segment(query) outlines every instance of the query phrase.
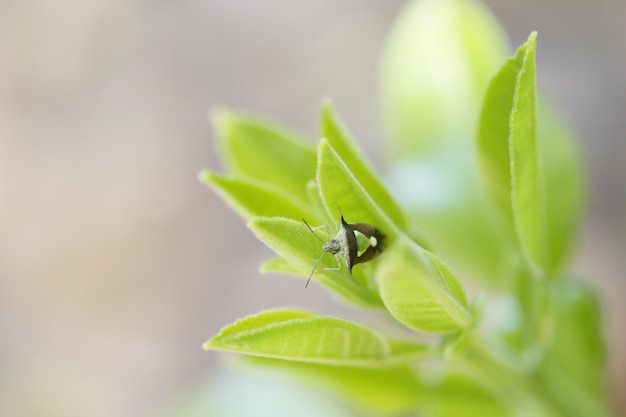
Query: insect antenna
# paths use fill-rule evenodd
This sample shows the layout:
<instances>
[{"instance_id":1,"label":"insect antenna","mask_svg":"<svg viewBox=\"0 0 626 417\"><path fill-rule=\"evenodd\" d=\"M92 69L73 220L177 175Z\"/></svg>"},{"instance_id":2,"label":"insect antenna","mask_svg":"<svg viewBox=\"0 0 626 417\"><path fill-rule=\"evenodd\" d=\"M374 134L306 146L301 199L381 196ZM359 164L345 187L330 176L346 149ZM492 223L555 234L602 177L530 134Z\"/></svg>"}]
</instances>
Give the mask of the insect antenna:
<instances>
[{"instance_id":1,"label":"insect antenna","mask_svg":"<svg viewBox=\"0 0 626 417\"><path fill-rule=\"evenodd\" d=\"M306 221L304 218L302 220L307 228L308 228L315 237L323 243L325 243L325 241L318 236L311 227Z\"/></svg>"},{"instance_id":2,"label":"insect antenna","mask_svg":"<svg viewBox=\"0 0 626 417\"><path fill-rule=\"evenodd\" d=\"M305 288L307 288L310 281L318 265L323 257L325 253L324 251L322 254L315 263L310 275L307 280L306 285L305 283Z\"/></svg>"}]
</instances>

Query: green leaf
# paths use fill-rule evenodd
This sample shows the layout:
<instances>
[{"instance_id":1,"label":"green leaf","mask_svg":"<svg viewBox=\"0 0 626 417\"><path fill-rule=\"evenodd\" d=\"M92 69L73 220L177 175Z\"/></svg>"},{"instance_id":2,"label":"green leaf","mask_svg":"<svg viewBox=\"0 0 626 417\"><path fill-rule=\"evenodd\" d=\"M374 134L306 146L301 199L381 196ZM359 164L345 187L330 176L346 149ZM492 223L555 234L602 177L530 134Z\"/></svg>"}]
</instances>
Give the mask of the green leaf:
<instances>
[{"instance_id":1,"label":"green leaf","mask_svg":"<svg viewBox=\"0 0 626 417\"><path fill-rule=\"evenodd\" d=\"M382 415L391 415L406 414L414 410L421 397L421 389L419 380L414 371L407 367L396 367L380 369L372 369L348 367L342 367L253 357L246 357L244 363L273 369L285 372L303 382L337 397L338 400L349 401L355 406L371 414Z\"/></svg>"},{"instance_id":2,"label":"green leaf","mask_svg":"<svg viewBox=\"0 0 626 417\"><path fill-rule=\"evenodd\" d=\"M301 271L290 264L283 258L279 257L275 257L265 261L260 265L259 270L262 273L280 273L288 275L301 275Z\"/></svg>"},{"instance_id":3,"label":"green leaf","mask_svg":"<svg viewBox=\"0 0 626 417\"><path fill-rule=\"evenodd\" d=\"M574 136L552 108L544 101L540 102L539 145L539 153L542 157L542 169L545 182L545 192L549 246L550 263L557 272L561 269L570 252L575 241L583 211L585 198L585 188L583 176L584 171L581 156L574 142Z\"/></svg>"},{"instance_id":4,"label":"green leaf","mask_svg":"<svg viewBox=\"0 0 626 417\"><path fill-rule=\"evenodd\" d=\"M407 2L391 33L382 62L381 93L384 125L393 159L388 176L398 200L427 238L427 246L432 246L447 263L471 278L485 282L493 287L506 288L510 257L496 226L492 224L492 214L486 212L475 167L473 141L476 130L476 120L487 84L507 55L507 41L503 29L481 2L469 0L423 0Z\"/></svg>"},{"instance_id":5,"label":"green leaf","mask_svg":"<svg viewBox=\"0 0 626 417\"><path fill-rule=\"evenodd\" d=\"M438 284L458 302L465 308L469 308L464 292L462 288L453 274L442 261L429 251L423 251L423 255L429 260L431 266L435 272L434 276L438 282Z\"/></svg>"},{"instance_id":6,"label":"green leaf","mask_svg":"<svg viewBox=\"0 0 626 417\"><path fill-rule=\"evenodd\" d=\"M325 138L321 138L318 149L318 160L317 179L322 200L330 216L340 210L348 223L367 223L381 230L390 242L399 232L397 227L387 215L382 210L358 181L350 170Z\"/></svg>"},{"instance_id":7,"label":"green leaf","mask_svg":"<svg viewBox=\"0 0 626 417\"><path fill-rule=\"evenodd\" d=\"M484 88L506 55L506 36L496 20L480 2L467 0L423 0L408 2L395 24L388 41L382 63L381 87L383 116L396 159L412 158L428 149L446 143L470 143L472 133L475 129L474 109L479 107Z\"/></svg>"},{"instance_id":8,"label":"green leaf","mask_svg":"<svg viewBox=\"0 0 626 417\"><path fill-rule=\"evenodd\" d=\"M380 207L395 223L400 228L405 228L406 224L406 220L401 210L375 172L371 164L360 150L345 127L342 122L333 110L331 102L327 99L322 105L320 136L327 139L329 143L341 158L352 173L375 200Z\"/></svg>"},{"instance_id":9,"label":"green leaf","mask_svg":"<svg viewBox=\"0 0 626 417\"><path fill-rule=\"evenodd\" d=\"M540 176L540 164L537 141L535 61L536 33L532 33L524 47L521 66L517 79L511 115L509 143L510 149L512 189L512 204L515 223L519 241L522 248L532 263L545 271L550 269L548 253L544 191Z\"/></svg>"},{"instance_id":10,"label":"green leaf","mask_svg":"<svg viewBox=\"0 0 626 417\"><path fill-rule=\"evenodd\" d=\"M532 34L528 42L520 47L514 57L510 58L492 80L486 95L481 117L477 143L485 187L499 214L510 241L515 242L533 263L553 276L557 275L572 247L582 212L584 193L581 158L574 145L571 134L549 105L536 99L535 84L535 54L536 34ZM538 133L534 115L538 105L540 120Z\"/></svg>"},{"instance_id":11,"label":"green leaf","mask_svg":"<svg viewBox=\"0 0 626 417\"><path fill-rule=\"evenodd\" d=\"M425 415L436 417L497 417L518 414L511 414L511 406L469 377L459 374L450 374L439 380L434 385L426 386L423 395L424 400L420 407L420 411Z\"/></svg>"},{"instance_id":12,"label":"green leaf","mask_svg":"<svg viewBox=\"0 0 626 417\"><path fill-rule=\"evenodd\" d=\"M421 331L433 333L448 333L467 328L473 325L473 317L469 310L465 296L455 277L441 261L432 254L403 239L397 242L395 246L388 249L377 270L381 296L385 305L391 314L399 321L411 328Z\"/></svg>"},{"instance_id":13,"label":"green leaf","mask_svg":"<svg viewBox=\"0 0 626 417\"><path fill-rule=\"evenodd\" d=\"M539 146L536 117L537 109L535 65L536 33L532 33L526 43L519 48L515 56L509 59L493 80L488 90L482 114L478 137L478 147L487 187L494 202L502 214L509 231L514 231L518 245L530 263L543 272L552 272L554 266L550 252L547 215L546 184Z\"/></svg>"},{"instance_id":14,"label":"green leaf","mask_svg":"<svg viewBox=\"0 0 626 417\"><path fill-rule=\"evenodd\" d=\"M315 152L312 144L299 136L267 121L222 109L214 112L212 119L215 127L222 159L227 162L229 169L236 174L270 184L277 188L284 189L286 193L297 196L302 200L306 201L306 183L315 177Z\"/></svg>"},{"instance_id":15,"label":"green leaf","mask_svg":"<svg viewBox=\"0 0 626 417\"><path fill-rule=\"evenodd\" d=\"M551 282L550 295L556 314L553 326L553 340L541 365L538 369L544 387L555 399L558 404L570 415L575 417L592 416L608 416L607 375L606 369L607 357L602 328L601 306L596 294L584 284L568 279Z\"/></svg>"},{"instance_id":16,"label":"green leaf","mask_svg":"<svg viewBox=\"0 0 626 417\"><path fill-rule=\"evenodd\" d=\"M304 277L308 277L314 265L323 254L321 242L300 222L284 218L261 218L252 218L248 225L259 239L284 259ZM371 292L357 282L357 270L353 276L347 272L345 265L341 265L341 270L324 270L328 268L337 268L337 260L332 255L325 253L322 258L313 277L313 281L317 281L333 291L349 302L364 307L378 307L383 306L377 293Z\"/></svg>"},{"instance_id":17,"label":"green leaf","mask_svg":"<svg viewBox=\"0 0 626 417\"><path fill-rule=\"evenodd\" d=\"M513 107L517 78L522 66L526 50L526 46L521 46L515 56L509 59L495 76L488 88L482 111L477 138L477 148L485 186L491 198L504 218L506 227L508 227L511 237L515 238L513 211L511 200L512 191L511 166L509 152L510 148L509 143L511 114Z\"/></svg>"},{"instance_id":18,"label":"green leaf","mask_svg":"<svg viewBox=\"0 0 626 417\"><path fill-rule=\"evenodd\" d=\"M213 349L271 358L336 365L364 367L378 367L386 365L386 361L391 354L390 346L382 336L356 323L331 317L312 316L311 313L295 310L270 310L242 319L222 329L219 334L204 344L205 349Z\"/></svg>"},{"instance_id":19,"label":"green leaf","mask_svg":"<svg viewBox=\"0 0 626 417\"><path fill-rule=\"evenodd\" d=\"M221 329L219 334L203 345L206 350L213 348L212 342L219 337L224 338L234 336L240 333L256 329L268 325L286 321L314 317L314 313L308 311L297 309L271 309L249 316Z\"/></svg>"},{"instance_id":20,"label":"green leaf","mask_svg":"<svg viewBox=\"0 0 626 417\"><path fill-rule=\"evenodd\" d=\"M240 215L245 219L249 219L255 216L282 216L301 220L304 217L315 218L313 212L307 207L306 203L298 198L288 194L273 185L246 178L229 177L218 175L209 171L202 171L199 178L223 199Z\"/></svg>"},{"instance_id":21,"label":"green leaf","mask_svg":"<svg viewBox=\"0 0 626 417\"><path fill-rule=\"evenodd\" d=\"M331 224L335 221L330 218L322 201L320 196L320 192L316 180L311 180L307 185L307 191L309 206L317 219L319 220L320 224ZM308 221L315 221L309 218Z\"/></svg>"},{"instance_id":22,"label":"green leaf","mask_svg":"<svg viewBox=\"0 0 626 417\"><path fill-rule=\"evenodd\" d=\"M400 340L388 339L388 341L391 351L391 355L387 362L391 364L400 364L411 363L413 364L420 359L424 358L428 359L432 357L432 348L429 346Z\"/></svg>"}]
</instances>

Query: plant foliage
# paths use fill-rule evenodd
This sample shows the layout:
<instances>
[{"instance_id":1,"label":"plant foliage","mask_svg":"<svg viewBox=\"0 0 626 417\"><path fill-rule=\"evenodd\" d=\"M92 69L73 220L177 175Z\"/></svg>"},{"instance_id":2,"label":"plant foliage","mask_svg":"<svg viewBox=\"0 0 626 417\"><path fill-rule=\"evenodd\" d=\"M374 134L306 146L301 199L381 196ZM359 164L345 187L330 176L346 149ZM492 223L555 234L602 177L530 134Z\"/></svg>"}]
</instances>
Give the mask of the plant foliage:
<instances>
[{"instance_id":1,"label":"plant foliage","mask_svg":"<svg viewBox=\"0 0 626 417\"><path fill-rule=\"evenodd\" d=\"M322 257L312 280L342 300L359 308L375 310L390 323L386 329L297 309L278 309L254 314L227 326L205 343L204 348L246 355L246 364L277 369L331 391L345 400L381 415L474 416L526 415L541 416L610 416L605 387L605 356L599 304L595 292L567 274L569 252L574 244L584 199L582 167L571 133L536 89L536 32L508 60L504 55L506 41L496 21L477 2L466 0L423 0L408 3L393 32L382 64L383 112L389 138L391 184L386 185L342 123L329 100L322 102L318 145L274 123L226 109L215 111L213 119L221 157L229 171L224 175L204 170L199 177L244 219L255 236L279 255L262 264L261 271L300 276L305 281L319 258L322 244L301 221L337 230L341 213L349 223L367 223L386 234L386 246L381 256L355 267L352 275L330 255ZM434 182L429 193L416 196L410 191L429 179ZM467 300L467 286L490 295ZM400 341L392 327L402 327L407 336Z\"/></svg>"}]
</instances>

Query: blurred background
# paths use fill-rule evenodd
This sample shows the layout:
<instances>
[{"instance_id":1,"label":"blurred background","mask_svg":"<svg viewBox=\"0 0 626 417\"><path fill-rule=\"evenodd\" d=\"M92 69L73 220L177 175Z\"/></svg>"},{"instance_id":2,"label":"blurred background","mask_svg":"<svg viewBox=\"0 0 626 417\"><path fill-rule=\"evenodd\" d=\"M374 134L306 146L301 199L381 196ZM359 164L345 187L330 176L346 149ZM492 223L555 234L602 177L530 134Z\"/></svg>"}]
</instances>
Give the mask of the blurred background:
<instances>
[{"instance_id":1,"label":"blurred background","mask_svg":"<svg viewBox=\"0 0 626 417\"><path fill-rule=\"evenodd\" d=\"M176 2L139 0L5 0L0 2L0 416L150 416L218 371L218 354L202 352L200 343L237 318L272 306L299 305L330 314L340 307L316 284L304 290L301 280L257 274L257 265L271 253L247 231L242 221L195 179L200 168L219 169L206 112L214 106L226 105L269 116L315 138L320 98L327 94L374 162L382 167L378 98L379 59L389 30L404 1L344 0L270 1L182 0ZM590 202L575 268L594 284L605 300L614 399L626 412L626 302L624 225L625 209L626 56L624 52L626 4L623 0L567 0L513 2L485 1L504 26L516 47L534 30L539 31L538 80L579 134L590 176Z\"/></svg>"}]
</instances>

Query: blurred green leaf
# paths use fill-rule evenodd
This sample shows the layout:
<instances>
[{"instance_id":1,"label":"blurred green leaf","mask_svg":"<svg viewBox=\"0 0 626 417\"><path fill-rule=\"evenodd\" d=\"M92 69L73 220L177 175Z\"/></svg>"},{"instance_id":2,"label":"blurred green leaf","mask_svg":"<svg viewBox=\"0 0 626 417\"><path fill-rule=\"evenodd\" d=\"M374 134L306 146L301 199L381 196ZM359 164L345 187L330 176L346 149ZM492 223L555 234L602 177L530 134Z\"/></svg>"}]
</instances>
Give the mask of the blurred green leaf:
<instances>
[{"instance_id":1,"label":"blurred green leaf","mask_svg":"<svg viewBox=\"0 0 626 417\"><path fill-rule=\"evenodd\" d=\"M314 214L305 203L271 184L256 181L248 178L226 177L207 171L202 171L199 178L214 191L245 219L249 219L255 216L282 216L295 219L301 219L305 217L315 219Z\"/></svg>"},{"instance_id":2,"label":"blurred green leaf","mask_svg":"<svg viewBox=\"0 0 626 417\"><path fill-rule=\"evenodd\" d=\"M262 273L280 273L288 275L302 275L299 269L294 267L290 264L282 257L275 257L277 258L272 258L265 261L260 265L259 270Z\"/></svg>"},{"instance_id":3,"label":"blurred green leaf","mask_svg":"<svg viewBox=\"0 0 626 417\"><path fill-rule=\"evenodd\" d=\"M539 153L542 159L542 167L544 181L549 247L550 263L556 272L562 268L573 246L579 228L585 201L585 184L583 176L584 172L581 155L574 142L574 136L552 107L544 100L539 102Z\"/></svg>"},{"instance_id":4,"label":"blurred green leaf","mask_svg":"<svg viewBox=\"0 0 626 417\"><path fill-rule=\"evenodd\" d=\"M467 376L453 373L445 376L431 385L426 385L423 394L423 402L418 409L425 415L433 417L497 417L515 415L508 404Z\"/></svg>"},{"instance_id":5,"label":"blurred green leaf","mask_svg":"<svg viewBox=\"0 0 626 417\"><path fill-rule=\"evenodd\" d=\"M496 287L507 288L511 259L511 249L502 239L490 213L486 211L473 156L473 141L476 129L476 120L487 83L507 56L507 39L502 29L490 13L480 2L471 0L424 0L408 2L394 26L383 57L381 82L383 119L393 157L389 173L395 193L411 218L409 223L418 227L426 237L427 245L457 270Z\"/></svg>"},{"instance_id":6,"label":"blurred green leaf","mask_svg":"<svg viewBox=\"0 0 626 417\"><path fill-rule=\"evenodd\" d=\"M322 105L322 109L320 135L327 140L355 177L363 186L380 207L394 222L400 228L404 228L407 224L403 213L375 172L371 164L356 144L339 118L333 110L330 100L326 100Z\"/></svg>"},{"instance_id":7,"label":"blurred green leaf","mask_svg":"<svg viewBox=\"0 0 626 417\"><path fill-rule=\"evenodd\" d=\"M315 177L316 156L312 144L299 136L265 120L232 112L224 109L213 112L212 119L215 128L222 160L226 162L230 171L241 176L272 184L274 187L283 189L286 194L295 196L302 201L307 201L306 188L307 182Z\"/></svg>"},{"instance_id":8,"label":"blurred green leaf","mask_svg":"<svg viewBox=\"0 0 626 417\"><path fill-rule=\"evenodd\" d=\"M549 294L555 311L555 320L552 326L553 330L552 341L544 360L538 369L540 378L546 390L554 397L556 402L572 417L595 416L608 416L607 365L607 357L601 321L601 306L596 294L583 284L572 280L563 279L552 282Z\"/></svg>"},{"instance_id":9,"label":"blurred green leaf","mask_svg":"<svg viewBox=\"0 0 626 417\"><path fill-rule=\"evenodd\" d=\"M421 232L426 235L428 239L415 239L419 243L425 242L425 247L434 252L450 266L463 275L501 290L510 288L510 274L518 255L513 244L502 236L501 225L497 223L494 215L487 210L487 199L479 185L478 175L471 161L472 150L458 148L442 150L446 155L439 154L435 156L416 159L409 164L395 166L393 173L394 182L401 200L408 208L406 212L411 214L411 224L417 224Z\"/></svg>"},{"instance_id":10,"label":"blurred green leaf","mask_svg":"<svg viewBox=\"0 0 626 417\"><path fill-rule=\"evenodd\" d=\"M353 411L335 401L328 401L328 396L300 384L294 384L293 378L285 378L284 374L277 373L265 368L248 366L228 371L220 370L211 373L208 380L188 385L185 390L174 395L173 400L171 395L166 396L166 404L146 416L161 417L270 417L278 416L301 417L357 417ZM289 362L276 360L278 362L290 363Z\"/></svg>"},{"instance_id":11,"label":"blurred green leaf","mask_svg":"<svg viewBox=\"0 0 626 417\"><path fill-rule=\"evenodd\" d=\"M416 330L433 333L448 333L470 327L474 321L467 304L465 296L456 279L437 257L402 238L394 246L389 248L383 257L377 270L381 296L386 307L397 320Z\"/></svg>"},{"instance_id":12,"label":"blurred green leaf","mask_svg":"<svg viewBox=\"0 0 626 417\"><path fill-rule=\"evenodd\" d=\"M377 293L369 291L357 282L354 275L349 274L343 264L340 270L324 270L328 268L337 268L337 259L322 250L322 243L307 229L303 223L284 218L266 218L260 217L251 220L248 225L259 239L288 262L291 266L299 271L302 276L307 277L320 256L324 254L312 279L318 282L337 293L345 300L362 307L381 307L382 303Z\"/></svg>"},{"instance_id":13,"label":"blurred green leaf","mask_svg":"<svg viewBox=\"0 0 626 417\"><path fill-rule=\"evenodd\" d=\"M383 116L396 159L410 158L444 142L470 142L475 123L474 109L478 109L483 91L489 79L506 56L506 38L500 26L490 13L480 2L467 0L423 0L408 2L394 26L388 41L383 59L381 83Z\"/></svg>"},{"instance_id":14,"label":"blurred green leaf","mask_svg":"<svg viewBox=\"0 0 626 417\"><path fill-rule=\"evenodd\" d=\"M304 311L289 309L265 311L240 320L222 329L219 333L204 344L205 349L222 350L256 356L297 361L347 366L366 367L382 367L394 362L391 346L382 336L371 330L353 322L332 317L320 317ZM403 353L407 352L404 345Z\"/></svg>"},{"instance_id":15,"label":"blurred green leaf","mask_svg":"<svg viewBox=\"0 0 626 417\"><path fill-rule=\"evenodd\" d=\"M380 369L371 369L348 367L344 367L279 360L255 357L246 357L244 363L270 368L286 372L299 380L336 396L341 400L348 401L362 410L379 415L396 415L412 411L420 400L421 396L419 379L409 367L395 367Z\"/></svg>"}]
</instances>

